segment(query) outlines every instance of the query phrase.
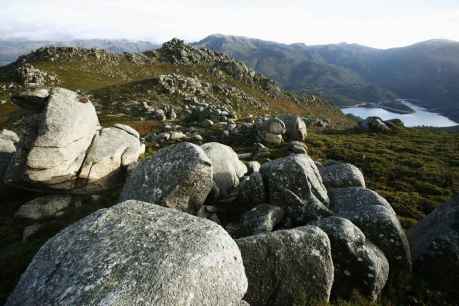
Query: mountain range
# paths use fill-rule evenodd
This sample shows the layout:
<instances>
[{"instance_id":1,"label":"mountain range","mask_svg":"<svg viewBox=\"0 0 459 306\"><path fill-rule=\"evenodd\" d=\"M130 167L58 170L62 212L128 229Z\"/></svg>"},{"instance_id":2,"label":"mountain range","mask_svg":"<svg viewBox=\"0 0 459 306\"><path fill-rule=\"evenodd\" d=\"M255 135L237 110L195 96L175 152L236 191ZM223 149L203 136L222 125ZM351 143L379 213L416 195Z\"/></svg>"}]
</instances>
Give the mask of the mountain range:
<instances>
[{"instance_id":1,"label":"mountain range","mask_svg":"<svg viewBox=\"0 0 459 306\"><path fill-rule=\"evenodd\" d=\"M405 47L388 49L377 49L355 44L346 43L310 46L301 43L285 44L244 37L214 34L192 45L196 47L204 47L227 54L245 63L255 70L273 79L286 89L304 93L324 96L340 107L365 103L377 104L388 109L395 108L402 112L407 110L396 100L400 98L411 99L414 103L443 114L459 123L459 42L444 40L430 40ZM99 48L115 53L129 52L136 53L158 48L157 44L141 41L93 39L95 40L77 40L64 42L42 41L12 41L0 40L0 66L13 61L19 56L43 46L71 46L85 48Z\"/></svg>"},{"instance_id":2,"label":"mountain range","mask_svg":"<svg viewBox=\"0 0 459 306\"><path fill-rule=\"evenodd\" d=\"M199 47L205 47L228 54L244 62L256 70L274 79L286 89L311 92L331 98L336 105L345 106L371 102L376 103L392 103L398 98L412 99L415 103L446 115L455 121L459 121L459 42L444 40L431 40L405 47L382 50L348 43L326 45L310 46L303 44L284 44L256 39L234 36L212 35L194 44Z\"/></svg>"},{"instance_id":3,"label":"mountain range","mask_svg":"<svg viewBox=\"0 0 459 306\"><path fill-rule=\"evenodd\" d=\"M0 66L2 66L15 61L19 56L24 55L32 51L41 47L53 46L58 47L76 47L88 49L93 48L103 49L115 53L121 53L125 52L132 53L139 53L157 48L161 45L145 41L134 41L123 39L118 40L98 39L90 39L86 40L56 41L44 41L22 40L0 40Z\"/></svg>"}]
</instances>

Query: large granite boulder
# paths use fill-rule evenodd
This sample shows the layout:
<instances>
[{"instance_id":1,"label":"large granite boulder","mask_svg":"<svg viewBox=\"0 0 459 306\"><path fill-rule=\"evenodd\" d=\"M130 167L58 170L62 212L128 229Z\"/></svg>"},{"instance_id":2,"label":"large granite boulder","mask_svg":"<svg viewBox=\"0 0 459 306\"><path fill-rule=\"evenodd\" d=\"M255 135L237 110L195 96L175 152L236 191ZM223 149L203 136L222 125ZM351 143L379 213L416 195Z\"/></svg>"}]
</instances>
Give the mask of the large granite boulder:
<instances>
[{"instance_id":1,"label":"large granite boulder","mask_svg":"<svg viewBox=\"0 0 459 306\"><path fill-rule=\"evenodd\" d=\"M328 188L357 187L366 187L364 177L360 169L353 165L348 163L343 163L335 162L327 165L323 167L319 167L322 178L324 185Z\"/></svg>"},{"instance_id":2,"label":"large granite boulder","mask_svg":"<svg viewBox=\"0 0 459 306\"><path fill-rule=\"evenodd\" d=\"M330 241L325 232L314 226L307 226L298 229L282 230L271 233L252 236L236 240L241 252L249 283L248 291L244 299L251 305L256 306L269 305L274 306L297 305L314 305L313 303L328 301L333 282L333 265L330 248Z\"/></svg>"},{"instance_id":3,"label":"large granite boulder","mask_svg":"<svg viewBox=\"0 0 459 306\"><path fill-rule=\"evenodd\" d=\"M336 217L329 217L310 224L320 227L323 231L327 233L331 243L331 249L334 266L334 282L332 290L332 295L333 299L342 298L346 299L350 298L354 290L358 291L363 295L375 302L385 285L389 274L389 264L386 258L382 252L368 240L360 229L347 219Z\"/></svg>"},{"instance_id":4,"label":"large granite boulder","mask_svg":"<svg viewBox=\"0 0 459 306\"><path fill-rule=\"evenodd\" d=\"M14 160L9 165L4 179L10 184L25 188L42 190L63 191L78 193L95 192L113 188L121 184L125 177L124 169L129 165L137 160L144 149L140 141L138 132L123 124L101 130L95 109L88 97L82 96L75 92L61 88L54 88L49 91L44 89L30 90L14 98L15 103L31 112L25 117L25 129L24 136L18 146L18 150Z\"/></svg>"},{"instance_id":5,"label":"large granite boulder","mask_svg":"<svg viewBox=\"0 0 459 306\"><path fill-rule=\"evenodd\" d=\"M223 197L227 196L227 195L239 185L239 179L245 175L248 170L246 166L239 158L236 152L230 147L216 142L212 142L201 145L202 148L211 161L213 170L213 179Z\"/></svg>"},{"instance_id":6,"label":"large granite boulder","mask_svg":"<svg viewBox=\"0 0 459 306\"><path fill-rule=\"evenodd\" d=\"M110 208L100 210L68 227L49 240L35 256L6 303L7 306L20 305L156 305L160 306L181 305L200 305L215 306L240 305L247 288L247 282L239 248L222 227L213 222L171 209L148 203L133 201L127 201Z\"/></svg>"},{"instance_id":7,"label":"large granite boulder","mask_svg":"<svg viewBox=\"0 0 459 306\"><path fill-rule=\"evenodd\" d=\"M457 293L457 285L459 282L459 195L456 195L453 199L437 208L414 226L409 232L409 236L413 253L413 268L418 277L427 281L436 288Z\"/></svg>"},{"instance_id":8,"label":"large granite boulder","mask_svg":"<svg viewBox=\"0 0 459 306\"><path fill-rule=\"evenodd\" d=\"M268 193L269 203L276 205L282 205L286 196L286 191L291 191L303 200L308 201L312 196L328 207L329 200L325 186L324 186L318 169L313 160L307 154L293 154L287 157L267 162L262 165L261 170Z\"/></svg>"},{"instance_id":9,"label":"large granite boulder","mask_svg":"<svg viewBox=\"0 0 459 306\"><path fill-rule=\"evenodd\" d=\"M298 116L292 115L285 115L280 117L283 122L285 123L286 131L286 136L288 140L293 141L298 141L302 142L306 139L307 133L307 128L305 123L303 119Z\"/></svg>"},{"instance_id":10,"label":"large granite boulder","mask_svg":"<svg viewBox=\"0 0 459 306\"><path fill-rule=\"evenodd\" d=\"M100 127L94 106L88 101L83 99L75 92L61 88L53 88L51 92L43 111L27 118L28 122L25 133L25 137L19 146L16 161L10 164L6 178L12 183L52 186L56 188L69 189L73 188L73 182L77 179L80 168L95 134Z\"/></svg>"},{"instance_id":11,"label":"large granite boulder","mask_svg":"<svg viewBox=\"0 0 459 306\"><path fill-rule=\"evenodd\" d=\"M375 192L366 188L356 187L348 188L337 188L330 191L331 207L338 216L348 219L362 230L366 237L382 250L389 261L391 268L401 271L411 271L411 255L408 241L405 233L394 211L389 203L382 197Z\"/></svg>"},{"instance_id":12,"label":"large granite boulder","mask_svg":"<svg viewBox=\"0 0 459 306\"><path fill-rule=\"evenodd\" d=\"M86 180L89 185L97 189L106 189L106 186L113 186L122 184L124 181L124 176L121 172L127 167L138 160L139 156L144 153L144 145L141 144L139 134L129 126L118 124L113 127L100 130L96 135L91 146L87 151L87 155L79 173L79 178Z\"/></svg>"},{"instance_id":13,"label":"large granite boulder","mask_svg":"<svg viewBox=\"0 0 459 306\"><path fill-rule=\"evenodd\" d=\"M144 201L182 210L191 213L196 213L205 201L211 190L213 185L213 178L212 163L202 148L190 143L185 142L170 146L159 150L153 158L141 162L128 177L124 186L121 196L121 201L132 199Z\"/></svg>"}]
</instances>

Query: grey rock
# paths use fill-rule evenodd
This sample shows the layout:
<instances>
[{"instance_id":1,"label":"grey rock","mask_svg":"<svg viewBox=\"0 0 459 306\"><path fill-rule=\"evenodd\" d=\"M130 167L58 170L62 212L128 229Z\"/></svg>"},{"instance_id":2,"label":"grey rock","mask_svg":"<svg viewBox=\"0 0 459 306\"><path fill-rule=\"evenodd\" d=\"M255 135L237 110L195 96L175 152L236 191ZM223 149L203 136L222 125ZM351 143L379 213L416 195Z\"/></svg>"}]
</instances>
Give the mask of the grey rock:
<instances>
[{"instance_id":1,"label":"grey rock","mask_svg":"<svg viewBox=\"0 0 459 306\"><path fill-rule=\"evenodd\" d=\"M24 137L18 147L18 153L15 162L10 164L7 175L9 180L17 184L44 185L53 189L71 189L75 187L74 183L89 147L96 132L99 128L99 123L95 109L91 102L72 91L61 88L53 88L44 111L36 116L30 116Z\"/></svg>"},{"instance_id":2,"label":"grey rock","mask_svg":"<svg viewBox=\"0 0 459 306\"><path fill-rule=\"evenodd\" d=\"M248 169L249 174L256 172L259 172L261 168L261 164L257 161L250 161L246 163L246 165Z\"/></svg>"},{"instance_id":3,"label":"grey rock","mask_svg":"<svg viewBox=\"0 0 459 306\"><path fill-rule=\"evenodd\" d=\"M312 195L326 206L328 206L329 200L325 186L323 184L319 171L314 162L308 155L302 154L297 154L267 162L262 165L261 170L266 186L269 191L269 204L281 205L285 197L286 190L290 190L304 200L309 200Z\"/></svg>"},{"instance_id":4,"label":"grey rock","mask_svg":"<svg viewBox=\"0 0 459 306\"><path fill-rule=\"evenodd\" d=\"M337 215L348 219L360 228L368 239L383 251L389 261L391 268L407 271L411 271L411 255L408 241L405 233L394 211L388 202L382 197L375 192L361 187L351 187L349 188L339 188L333 189L330 193L331 203L331 207Z\"/></svg>"},{"instance_id":5,"label":"grey rock","mask_svg":"<svg viewBox=\"0 0 459 306\"><path fill-rule=\"evenodd\" d=\"M286 135L288 140L293 141L298 141L302 142L306 139L307 133L307 128L305 123L302 118L292 115L286 115L280 117L285 124L286 128Z\"/></svg>"},{"instance_id":6,"label":"grey rock","mask_svg":"<svg viewBox=\"0 0 459 306\"><path fill-rule=\"evenodd\" d=\"M213 174L211 161L201 147L197 146L193 144L184 142L179 144L160 149L153 158L140 162L138 166L134 169L127 179L121 195L121 200L127 200L132 199L144 201L182 210L193 213L196 213L205 201L213 186Z\"/></svg>"},{"instance_id":7,"label":"grey rock","mask_svg":"<svg viewBox=\"0 0 459 306\"><path fill-rule=\"evenodd\" d=\"M272 118L265 121L264 122L264 127L263 127L266 132L269 133L276 135L281 135L285 133L286 131L286 127L285 123L281 120L277 118Z\"/></svg>"},{"instance_id":8,"label":"grey rock","mask_svg":"<svg viewBox=\"0 0 459 306\"><path fill-rule=\"evenodd\" d=\"M165 110L158 109L160 110L156 110L152 112L152 119L160 121L162 121L166 120L166 115L164 111Z\"/></svg>"},{"instance_id":9,"label":"grey rock","mask_svg":"<svg viewBox=\"0 0 459 306\"><path fill-rule=\"evenodd\" d=\"M355 289L373 301L378 298L387 281L389 273L389 264L385 256L378 248L368 241L362 231L350 221L346 219L338 217L330 217L311 223L321 228L327 234L331 243L331 249L334 266L334 282L332 290L332 297L335 299L349 299Z\"/></svg>"},{"instance_id":10,"label":"grey rock","mask_svg":"<svg viewBox=\"0 0 459 306\"><path fill-rule=\"evenodd\" d=\"M89 185L93 186L94 189L103 190L111 188L124 183L125 173L121 170L131 164L137 162L139 157L142 152L142 147L137 133L128 126L118 125L116 127L110 128L104 128L97 133L90 147L87 152L87 155L79 173L79 178L86 180Z\"/></svg>"},{"instance_id":11,"label":"grey rock","mask_svg":"<svg viewBox=\"0 0 459 306\"><path fill-rule=\"evenodd\" d=\"M452 199L437 208L414 226L409 232L409 236L413 253L413 265L416 275L421 279L428 281L430 285L443 291L457 292L457 285L459 282L459 194Z\"/></svg>"},{"instance_id":12,"label":"grey rock","mask_svg":"<svg viewBox=\"0 0 459 306\"><path fill-rule=\"evenodd\" d=\"M213 121L209 119L204 119L206 120L203 120L200 124L201 127L205 128L209 128L213 126L214 126L214 122Z\"/></svg>"},{"instance_id":13,"label":"grey rock","mask_svg":"<svg viewBox=\"0 0 459 306\"><path fill-rule=\"evenodd\" d=\"M50 94L48 89L40 88L42 89L29 89L19 94L14 96L11 98L12 102L21 108L27 110L34 112L41 112L46 106L48 98Z\"/></svg>"},{"instance_id":14,"label":"grey rock","mask_svg":"<svg viewBox=\"0 0 459 306\"><path fill-rule=\"evenodd\" d=\"M33 224L25 227L23 231L22 240L23 242L27 241L34 235L39 232L41 228L45 225L41 224Z\"/></svg>"},{"instance_id":15,"label":"grey rock","mask_svg":"<svg viewBox=\"0 0 459 306\"><path fill-rule=\"evenodd\" d=\"M263 132L261 135L262 141L268 144L271 144L278 145L283 143L283 138L281 134L275 134L267 132Z\"/></svg>"},{"instance_id":16,"label":"grey rock","mask_svg":"<svg viewBox=\"0 0 459 306\"><path fill-rule=\"evenodd\" d=\"M325 206L322 202L318 200L314 194L310 194L307 199L303 199L288 189L284 189L283 196L282 205L285 209L285 214L284 227L288 228L302 226L307 224L312 221L331 216L334 214L327 206Z\"/></svg>"},{"instance_id":17,"label":"grey rock","mask_svg":"<svg viewBox=\"0 0 459 306\"><path fill-rule=\"evenodd\" d=\"M260 204L249 211L243 214L240 221L241 225L240 232L242 237L254 235L268 232L272 232L277 225L281 222L284 215L284 210L280 207L267 204Z\"/></svg>"},{"instance_id":18,"label":"grey rock","mask_svg":"<svg viewBox=\"0 0 459 306\"><path fill-rule=\"evenodd\" d=\"M360 169L353 165L348 163L333 163L321 168L319 167L320 171L324 185L328 188L355 187L366 187L364 177Z\"/></svg>"},{"instance_id":19,"label":"grey rock","mask_svg":"<svg viewBox=\"0 0 459 306\"><path fill-rule=\"evenodd\" d=\"M288 150L293 153L298 154L307 154L307 147L303 142L299 141L292 141L288 143Z\"/></svg>"},{"instance_id":20,"label":"grey rock","mask_svg":"<svg viewBox=\"0 0 459 306\"><path fill-rule=\"evenodd\" d=\"M260 172L253 172L250 176L242 177L238 190L238 203L241 205L252 207L258 204L266 203L267 199L267 194L263 180L263 178Z\"/></svg>"},{"instance_id":21,"label":"grey rock","mask_svg":"<svg viewBox=\"0 0 459 306\"><path fill-rule=\"evenodd\" d=\"M187 137L187 135L182 132L178 131L174 131L168 134L170 135L169 140L174 141L182 141L186 139Z\"/></svg>"},{"instance_id":22,"label":"grey rock","mask_svg":"<svg viewBox=\"0 0 459 306\"><path fill-rule=\"evenodd\" d=\"M245 175L248 170L244 163L240 161L236 152L230 147L216 142L212 142L201 145L202 148L211 161L213 170L213 179L219 190L222 196L226 196L239 185L239 179Z\"/></svg>"},{"instance_id":23,"label":"grey rock","mask_svg":"<svg viewBox=\"0 0 459 306\"><path fill-rule=\"evenodd\" d=\"M16 213L15 216L16 218L20 218L32 220L39 220L58 216L64 212L64 210L70 206L72 202L72 196L66 195L48 195L50 196L45 196L34 199L22 205Z\"/></svg>"},{"instance_id":24,"label":"grey rock","mask_svg":"<svg viewBox=\"0 0 459 306\"><path fill-rule=\"evenodd\" d=\"M382 119L378 117L369 117L359 123L360 128L366 130L376 132L385 132L389 130L391 130L390 129Z\"/></svg>"},{"instance_id":25,"label":"grey rock","mask_svg":"<svg viewBox=\"0 0 459 306\"><path fill-rule=\"evenodd\" d=\"M161 305L165 306L174 305L239 305L247 288L247 282L239 250L236 244L222 228L213 222L174 210L147 203L135 201L128 201L110 208L100 210L68 227L49 240L35 256L5 305Z\"/></svg>"},{"instance_id":26,"label":"grey rock","mask_svg":"<svg viewBox=\"0 0 459 306\"><path fill-rule=\"evenodd\" d=\"M0 191L2 187L3 178L10 162L16 152L16 148L15 144L20 140L16 133L6 130L2 130L0 133Z\"/></svg>"},{"instance_id":27,"label":"grey rock","mask_svg":"<svg viewBox=\"0 0 459 306\"><path fill-rule=\"evenodd\" d=\"M270 305L274 306L297 305L310 305L314 302L325 302L329 300L331 290L333 282L333 265L330 246L330 241L325 232L314 226L307 226L300 229L282 230L271 233L252 236L236 240L241 252L249 284L248 290L244 300L253 305Z\"/></svg>"}]
</instances>

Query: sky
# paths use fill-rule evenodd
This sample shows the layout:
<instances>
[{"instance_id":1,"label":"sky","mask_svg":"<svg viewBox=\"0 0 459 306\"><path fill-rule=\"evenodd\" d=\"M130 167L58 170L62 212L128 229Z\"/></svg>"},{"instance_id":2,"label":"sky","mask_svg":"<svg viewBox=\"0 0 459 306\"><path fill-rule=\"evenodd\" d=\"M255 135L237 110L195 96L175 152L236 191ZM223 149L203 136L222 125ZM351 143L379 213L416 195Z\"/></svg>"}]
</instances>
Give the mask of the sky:
<instances>
[{"instance_id":1,"label":"sky","mask_svg":"<svg viewBox=\"0 0 459 306\"><path fill-rule=\"evenodd\" d=\"M447 39L459 41L459 0L305 0L301 1L293 0L204 0L200 1L192 0L33 0L0 0L0 39L64 40L97 38L143 40L155 42L163 42L175 37L190 41L196 41L215 33L244 36L285 43L303 43L310 45L346 42L360 44L378 48L388 48L402 46L430 39Z\"/></svg>"}]
</instances>

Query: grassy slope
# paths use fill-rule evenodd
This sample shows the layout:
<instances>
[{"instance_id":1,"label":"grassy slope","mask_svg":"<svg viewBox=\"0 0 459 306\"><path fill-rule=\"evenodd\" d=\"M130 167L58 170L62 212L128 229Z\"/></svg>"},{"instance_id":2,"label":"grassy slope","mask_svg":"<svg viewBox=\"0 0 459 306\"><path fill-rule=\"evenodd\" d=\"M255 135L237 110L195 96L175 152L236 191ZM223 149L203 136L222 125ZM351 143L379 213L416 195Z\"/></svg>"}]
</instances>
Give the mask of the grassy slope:
<instances>
[{"instance_id":1,"label":"grassy slope","mask_svg":"<svg viewBox=\"0 0 459 306\"><path fill-rule=\"evenodd\" d=\"M314 133L308 137L308 146L313 157L347 161L353 163L362 169L366 178L368 187L377 191L387 198L399 215L405 226L409 226L424 216L439 204L445 202L454 194L459 192L459 134L451 133L418 128L420 129L404 129L394 134L372 134L348 131L338 131L321 134Z\"/></svg>"}]
</instances>

